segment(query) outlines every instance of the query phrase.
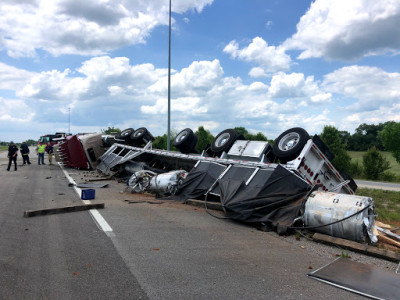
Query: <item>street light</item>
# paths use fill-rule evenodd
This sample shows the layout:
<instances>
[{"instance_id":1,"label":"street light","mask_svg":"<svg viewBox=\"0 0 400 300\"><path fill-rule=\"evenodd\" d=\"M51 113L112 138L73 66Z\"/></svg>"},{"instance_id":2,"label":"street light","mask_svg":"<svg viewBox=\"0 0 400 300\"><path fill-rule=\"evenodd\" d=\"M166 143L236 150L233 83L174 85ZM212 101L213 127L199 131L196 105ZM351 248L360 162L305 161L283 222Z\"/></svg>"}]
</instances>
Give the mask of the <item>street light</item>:
<instances>
[{"instance_id":1,"label":"street light","mask_svg":"<svg viewBox=\"0 0 400 300\"><path fill-rule=\"evenodd\" d=\"M70 134L70 112L71 108L69 106L68 108L68 134Z\"/></svg>"},{"instance_id":2,"label":"street light","mask_svg":"<svg viewBox=\"0 0 400 300\"><path fill-rule=\"evenodd\" d=\"M169 0L169 44L168 63L168 122L167 131L168 129L167 136L167 149L169 152L170 148L170 115L171 103L170 94L171 68L171 0Z\"/></svg>"}]
</instances>

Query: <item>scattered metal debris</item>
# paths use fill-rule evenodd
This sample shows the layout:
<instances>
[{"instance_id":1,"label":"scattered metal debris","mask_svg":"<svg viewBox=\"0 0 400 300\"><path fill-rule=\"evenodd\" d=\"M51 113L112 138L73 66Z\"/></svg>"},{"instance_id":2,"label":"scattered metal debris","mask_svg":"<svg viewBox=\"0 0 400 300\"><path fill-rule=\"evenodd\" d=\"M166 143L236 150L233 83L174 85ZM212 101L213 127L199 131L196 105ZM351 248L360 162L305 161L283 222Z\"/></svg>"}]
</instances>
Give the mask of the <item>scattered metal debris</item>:
<instances>
[{"instance_id":1,"label":"scattered metal debris","mask_svg":"<svg viewBox=\"0 0 400 300\"><path fill-rule=\"evenodd\" d=\"M319 269L308 274L309 277L340 288L368 297L375 299L398 300L400 293L400 276L391 272L378 269L370 265L358 263L345 258L339 258L331 263Z\"/></svg>"}]
</instances>

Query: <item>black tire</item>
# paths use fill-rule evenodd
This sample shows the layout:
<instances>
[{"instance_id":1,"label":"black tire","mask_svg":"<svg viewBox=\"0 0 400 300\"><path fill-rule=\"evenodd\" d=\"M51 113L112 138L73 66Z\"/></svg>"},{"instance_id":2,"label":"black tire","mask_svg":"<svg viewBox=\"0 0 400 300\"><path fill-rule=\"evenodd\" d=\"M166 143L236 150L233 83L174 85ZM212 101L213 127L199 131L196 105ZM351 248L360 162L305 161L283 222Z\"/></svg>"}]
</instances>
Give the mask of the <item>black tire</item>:
<instances>
[{"instance_id":1,"label":"black tire","mask_svg":"<svg viewBox=\"0 0 400 300\"><path fill-rule=\"evenodd\" d=\"M134 131L130 136L130 138L133 144L139 146L144 144L150 141L154 141L154 138L149 131L145 127L141 127Z\"/></svg>"},{"instance_id":2,"label":"black tire","mask_svg":"<svg viewBox=\"0 0 400 300\"><path fill-rule=\"evenodd\" d=\"M129 128L125 129L119 133L116 137L116 139L119 139L124 140L128 142L131 140L131 135L136 131L132 128Z\"/></svg>"},{"instance_id":3,"label":"black tire","mask_svg":"<svg viewBox=\"0 0 400 300\"><path fill-rule=\"evenodd\" d=\"M218 134L213 141L211 145L211 150L214 154L218 155L225 151L226 152L230 151L229 150L232 146L234 142L238 139L238 135L234 129L226 129Z\"/></svg>"},{"instance_id":4,"label":"black tire","mask_svg":"<svg viewBox=\"0 0 400 300\"><path fill-rule=\"evenodd\" d=\"M196 135L193 135L193 137L190 144L189 144L185 147L177 148L179 149L181 153L186 153L184 154L191 153L197 153L197 150L196 152L195 147L197 143L198 139Z\"/></svg>"},{"instance_id":5,"label":"black tire","mask_svg":"<svg viewBox=\"0 0 400 300\"><path fill-rule=\"evenodd\" d=\"M296 158L301 152L303 148L307 142L310 138L308 133L302 128L297 127L285 131L274 141L273 150L274 155L282 162L280 163L285 163Z\"/></svg>"},{"instance_id":6,"label":"black tire","mask_svg":"<svg viewBox=\"0 0 400 300\"><path fill-rule=\"evenodd\" d=\"M109 147L116 142L115 138L111 136L107 136L102 138L103 142L103 146L105 147Z\"/></svg>"},{"instance_id":7,"label":"black tire","mask_svg":"<svg viewBox=\"0 0 400 300\"><path fill-rule=\"evenodd\" d=\"M191 129L189 128L187 128L178 133L173 142L173 146L174 146L180 150L185 149L186 149L191 146L195 137L195 135Z\"/></svg>"}]
</instances>

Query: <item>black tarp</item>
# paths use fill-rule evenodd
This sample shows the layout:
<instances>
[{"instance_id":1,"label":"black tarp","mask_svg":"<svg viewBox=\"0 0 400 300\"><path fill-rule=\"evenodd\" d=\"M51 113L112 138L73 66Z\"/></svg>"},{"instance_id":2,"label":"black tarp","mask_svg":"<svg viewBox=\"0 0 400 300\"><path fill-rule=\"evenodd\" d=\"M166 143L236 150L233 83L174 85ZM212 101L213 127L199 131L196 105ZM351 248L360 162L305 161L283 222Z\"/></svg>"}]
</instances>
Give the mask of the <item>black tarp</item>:
<instances>
[{"instance_id":1,"label":"black tarp","mask_svg":"<svg viewBox=\"0 0 400 300\"><path fill-rule=\"evenodd\" d=\"M265 169L260 169L247 185L241 174L240 170L229 169L230 175L218 180L218 186L221 199L221 203L227 216L236 220L251 223L263 223L269 225L280 234L286 233L288 227L292 225L296 217L298 217L310 187L310 185L294 174L279 165L275 168Z\"/></svg>"},{"instance_id":2,"label":"black tarp","mask_svg":"<svg viewBox=\"0 0 400 300\"><path fill-rule=\"evenodd\" d=\"M187 177L181 185L176 193L174 198L177 198L181 200L194 199L204 195L216 181L218 178L227 167L216 163L208 162L201 162L190 171Z\"/></svg>"}]
</instances>

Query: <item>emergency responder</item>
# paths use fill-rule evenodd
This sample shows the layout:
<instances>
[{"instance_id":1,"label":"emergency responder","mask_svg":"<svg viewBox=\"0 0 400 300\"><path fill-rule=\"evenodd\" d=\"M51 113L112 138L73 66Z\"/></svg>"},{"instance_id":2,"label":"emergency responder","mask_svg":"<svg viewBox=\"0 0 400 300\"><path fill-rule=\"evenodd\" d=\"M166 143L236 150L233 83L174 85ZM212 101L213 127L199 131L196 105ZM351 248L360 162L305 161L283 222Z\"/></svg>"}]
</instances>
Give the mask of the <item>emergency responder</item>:
<instances>
[{"instance_id":1,"label":"emergency responder","mask_svg":"<svg viewBox=\"0 0 400 300\"><path fill-rule=\"evenodd\" d=\"M25 141L21 144L21 148L20 150L23 160L23 165L27 164L31 164L29 157L29 155L30 151L28 146Z\"/></svg>"},{"instance_id":2,"label":"emergency responder","mask_svg":"<svg viewBox=\"0 0 400 300\"><path fill-rule=\"evenodd\" d=\"M17 161L18 147L13 143L15 142L11 141L8 150L8 154L9 162L8 166L7 171L10 171L10 168L13 161L15 166L15 171L17 171L17 164L16 159Z\"/></svg>"},{"instance_id":3,"label":"emergency responder","mask_svg":"<svg viewBox=\"0 0 400 300\"><path fill-rule=\"evenodd\" d=\"M53 145L52 147L51 143L47 143L47 145L45 149L45 150L48 154L48 156L49 164L52 165L52 158L54 150Z\"/></svg>"},{"instance_id":4,"label":"emergency responder","mask_svg":"<svg viewBox=\"0 0 400 300\"><path fill-rule=\"evenodd\" d=\"M38 165L42 164L45 165L44 160L45 147L47 146L41 142L39 142L37 146L36 151L38 155Z\"/></svg>"}]
</instances>

